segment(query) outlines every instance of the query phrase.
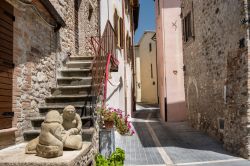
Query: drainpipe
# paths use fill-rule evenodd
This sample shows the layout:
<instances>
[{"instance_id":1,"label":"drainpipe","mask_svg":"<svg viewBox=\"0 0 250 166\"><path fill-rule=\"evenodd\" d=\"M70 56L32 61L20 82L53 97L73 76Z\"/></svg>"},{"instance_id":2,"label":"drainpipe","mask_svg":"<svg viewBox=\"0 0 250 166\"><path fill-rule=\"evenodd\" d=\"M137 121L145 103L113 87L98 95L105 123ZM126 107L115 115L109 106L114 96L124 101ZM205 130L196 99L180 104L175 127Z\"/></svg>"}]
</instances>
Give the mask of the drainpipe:
<instances>
[{"instance_id":1,"label":"drainpipe","mask_svg":"<svg viewBox=\"0 0 250 166\"><path fill-rule=\"evenodd\" d=\"M163 63L164 69L163 67L164 73L164 107L165 107L163 111L164 111L164 117L161 118L164 118L165 121L167 121L167 85L166 70L166 64L165 49L165 35L164 31L165 33L164 22L165 18L164 17L164 13L163 13L164 11L160 9L161 11L161 20L162 28L161 30L163 38L162 37L162 42L163 48L162 46L163 52ZM164 6L165 2L165 0L162 1L162 6ZM161 9L161 5L157 5L160 7ZM160 2L159 0L158 2Z\"/></svg>"},{"instance_id":2,"label":"drainpipe","mask_svg":"<svg viewBox=\"0 0 250 166\"><path fill-rule=\"evenodd\" d=\"M159 86L158 88L159 83L158 76L159 72L158 74L158 63L157 52L158 54L157 47L157 32L155 32L156 34L155 33L156 37L155 43L156 45L156 72L157 70L156 74L157 86L157 101L159 105L159 91L158 93L159 89Z\"/></svg>"},{"instance_id":3,"label":"drainpipe","mask_svg":"<svg viewBox=\"0 0 250 166\"><path fill-rule=\"evenodd\" d=\"M134 80L135 74L135 56L134 49L132 49L132 79L131 77L132 81L132 90L131 95L132 99L131 108L131 114L132 114L131 117L133 115L133 111L134 112L136 111L136 107L135 94L135 78ZM134 35L135 29L134 31L134 26L132 26L132 46L134 46ZM134 14L132 9L132 11L132 18L134 18L133 16Z\"/></svg>"},{"instance_id":4,"label":"drainpipe","mask_svg":"<svg viewBox=\"0 0 250 166\"><path fill-rule=\"evenodd\" d=\"M98 18L99 30L98 34L99 32L98 36L99 34L99 42L101 38L101 1L98 1L98 9L97 9L99 13Z\"/></svg>"},{"instance_id":5,"label":"drainpipe","mask_svg":"<svg viewBox=\"0 0 250 166\"><path fill-rule=\"evenodd\" d=\"M124 40L124 45L123 49L124 47L123 51L124 55L123 53L124 59L124 87L125 103L125 113L127 116L127 93L126 88L127 90L127 84L126 71L126 67L127 57L125 49L126 51L126 40ZM123 39L127 38L126 37L125 34L126 36L125 30L126 32L125 27L126 29L125 22L125 9L124 11L125 4L125 0L122 0L122 15L124 23L123 24L123 31L124 29L123 35Z\"/></svg>"}]
</instances>

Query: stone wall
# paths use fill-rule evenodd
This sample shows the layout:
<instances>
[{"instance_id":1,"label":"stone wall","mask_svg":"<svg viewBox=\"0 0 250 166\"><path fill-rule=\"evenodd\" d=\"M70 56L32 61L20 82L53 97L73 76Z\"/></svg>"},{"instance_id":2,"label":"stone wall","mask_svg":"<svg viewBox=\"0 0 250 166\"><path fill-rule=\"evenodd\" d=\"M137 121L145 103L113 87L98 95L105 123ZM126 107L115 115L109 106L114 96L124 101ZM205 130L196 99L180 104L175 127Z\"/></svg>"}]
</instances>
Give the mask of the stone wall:
<instances>
[{"instance_id":1,"label":"stone wall","mask_svg":"<svg viewBox=\"0 0 250 166\"><path fill-rule=\"evenodd\" d=\"M7 1L14 6L14 14L15 18L14 25L14 44L13 53L14 51L13 59L15 66L13 74L13 110L15 113L13 123L13 127L17 127L16 136L16 142L20 142L23 141L23 131L31 127L29 117L38 115L38 108L39 104L43 103L45 96L50 95L50 91L52 87L55 87L56 81L55 82L56 69L55 65L56 59L56 52L57 46L56 35L53 28L40 18L32 7L14 0ZM46 10L40 9L41 14L47 15L48 14ZM48 24L56 24L51 22Z\"/></svg>"},{"instance_id":2,"label":"stone wall","mask_svg":"<svg viewBox=\"0 0 250 166\"><path fill-rule=\"evenodd\" d=\"M89 41L91 36L99 36L99 1L97 0L82 0L80 4L79 5L78 19L79 23L78 22L79 34L79 55L86 56L94 56L91 45L90 45Z\"/></svg>"},{"instance_id":3,"label":"stone wall","mask_svg":"<svg viewBox=\"0 0 250 166\"><path fill-rule=\"evenodd\" d=\"M56 80L58 69L61 68L69 55L75 56L77 48L76 43L76 38L83 39L81 36L97 35L99 28L99 5L97 0L93 1L82 1L80 12L85 12L91 3L94 9L90 20L85 20L85 17L78 20L78 26L76 28L75 9L75 5L76 1L56 0L51 0L52 4L65 22L66 26L58 30L60 31L55 31L54 27L56 23L49 13L39 1L33 1L34 6L24 3L30 3L30 0L7 0L14 8L14 14L15 18L14 25L14 38L13 59L15 66L13 73L13 107L14 115L12 129L8 131L7 136L5 140L11 140L11 144L13 144L13 140L18 143L23 141L23 131L31 128L30 118L38 115L39 113L38 107L45 102L45 97L51 95L51 88L56 87ZM85 47L82 42L78 48L83 51ZM79 34L77 28L81 29ZM15 136L13 133L15 130Z\"/></svg>"},{"instance_id":4,"label":"stone wall","mask_svg":"<svg viewBox=\"0 0 250 166\"><path fill-rule=\"evenodd\" d=\"M58 51L60 52L60 56L58 57L60 61L64 61L68 54L71 54L72 56L85 55L90 55L84 53L93 53L90 49L90 43L85 39L91 36L99 36L99 4L98 0L50 0L53 5L64 20L67 26L60 29L59 38L59 46ZM93 8L92 13L90 12L90 8Z\"/></svg>"},{"instance_id":5,"label":"stone wall","mask_svg":"<svg viewBox=\"0 0 250 166\"><path fill-rule=\"evenodd\" d=\"M246 158L250 157L249 150L249 142L250 130L246 128L250 121L248 106L248 64L246 44L247 34L247 30L242 27L241 21L244 17L244 9L243 1L237 0L224 1L214 0L207 1L199 0L194 1L190 0L182 0L182 15L183 19L191 10L193 13L194 37L187 42L183 42L185 73L185 90L188 109L189 120L193 127L203 131L223 142L226 149L242 156ZM240 40L245 39L245 43L244 41L240 47Z\"/></svg>"}]
</instances>

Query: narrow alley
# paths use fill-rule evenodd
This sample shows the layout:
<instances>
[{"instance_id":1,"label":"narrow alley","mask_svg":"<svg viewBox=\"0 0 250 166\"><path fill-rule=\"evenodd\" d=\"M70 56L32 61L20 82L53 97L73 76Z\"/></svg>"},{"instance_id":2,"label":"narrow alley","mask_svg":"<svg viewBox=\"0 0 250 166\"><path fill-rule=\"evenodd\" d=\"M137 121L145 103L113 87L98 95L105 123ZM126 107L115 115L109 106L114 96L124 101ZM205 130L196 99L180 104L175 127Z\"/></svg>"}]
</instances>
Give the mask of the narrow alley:
<instances>
[{"instance_id":1,"label":"narrow alley","mask_svg":"<svg viewBox=\"0 0 250 166\"><path fill-rule=\"evenodd\" d=\"M159 107L152 105L138 104L136 108L137 110L135 117L131 120L136 133L133 137L128 136L124 137L116 133L116 147L120 147L125 150L126 155L125 164L126 165L190 165L229 166L229 165L236 166L245 166L250 165L250 161L235 156L224 150L221 144L207 135L195 130L188 125L187 122L170 123L166 123L159 120Z\"/></svg>"},{"instance_id":2,"label":"narrow alley","mask_svg":"<svg viewBox=\"0 0 250 166\"><path fill-rule=\"evenodd\" d=\"M250 0L0 0L0 166L158 166L199 166L250 166Z\"/></svg>"}]
</instances>

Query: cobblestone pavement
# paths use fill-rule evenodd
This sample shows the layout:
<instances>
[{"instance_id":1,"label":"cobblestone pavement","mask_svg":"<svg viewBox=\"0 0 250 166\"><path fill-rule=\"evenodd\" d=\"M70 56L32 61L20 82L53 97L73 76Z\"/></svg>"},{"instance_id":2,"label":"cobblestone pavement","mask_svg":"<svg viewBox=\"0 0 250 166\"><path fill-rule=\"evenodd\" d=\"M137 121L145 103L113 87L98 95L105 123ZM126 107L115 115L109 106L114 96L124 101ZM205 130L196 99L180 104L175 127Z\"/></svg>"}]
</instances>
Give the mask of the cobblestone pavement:
<instances>
[{"instance_id":1,"label":"cobblestone pavement","mask_svg":"<svg viewBox=\"0 0 250 166\"><path fill-rule=\"evenodd\" d=\"M248 161L233 155L225 151L220 143L206 135L191 128L186 122L174 123L165 123L160 121L158 117L159 108L148 105L137 105L137 112L134 119L131 120L136 133L134 136L122 136L116 133L115 136L116 146L124 149L126 154L125 165L164 165L180 165L196 166L200 165L209 166L250 166L250 161Z\"/></svg>"}]
</instances>

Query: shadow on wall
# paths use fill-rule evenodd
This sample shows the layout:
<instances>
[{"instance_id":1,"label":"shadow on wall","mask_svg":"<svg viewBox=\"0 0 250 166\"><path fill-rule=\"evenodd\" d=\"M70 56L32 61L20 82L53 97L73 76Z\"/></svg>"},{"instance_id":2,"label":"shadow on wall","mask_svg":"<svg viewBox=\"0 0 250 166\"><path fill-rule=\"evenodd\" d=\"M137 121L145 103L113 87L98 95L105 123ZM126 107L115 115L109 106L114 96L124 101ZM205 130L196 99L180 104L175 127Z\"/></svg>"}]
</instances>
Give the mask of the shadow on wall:
<instances>
[{"instance_id":1,"label":"shadow on wall","mask_svg":"<svg viewBox=\"0 0 250 166\"><path fill-rule=\"evenodd\" d=\"M166 9L169 8L180 8L181 1L179 0L160 0L158 1L162 1L163 5L162 3L161 8L165 9L164 8Z\"/></svg>"},{"instance_id":2,"label":"shadow on wall","mask_svg":"<svg viewBox=\"0 0 250 166\"><path fill-rule=\"evenodd\" d=\"M180 101L178 102L172 103L168 103L167 106L167 119L168 117L167 121L170 122L177 122L186 121L187 119L186 102L184 101Z\"/></svg>"},{"instance_id":3,"label":"shadow on wall","mask_svg":"<svg viewBox=\"0 0 250 166\"><path fill-rule=\"evenodd\" d=\"M114 89L112 93L107 97L106 101L109 101L114 94L119 90L120 91L123 86L123 82L122 77L120 77L118 86ZM111 86L115 86L117 85L112 85L110 82Z\"/></svg>"}]
</instances>

